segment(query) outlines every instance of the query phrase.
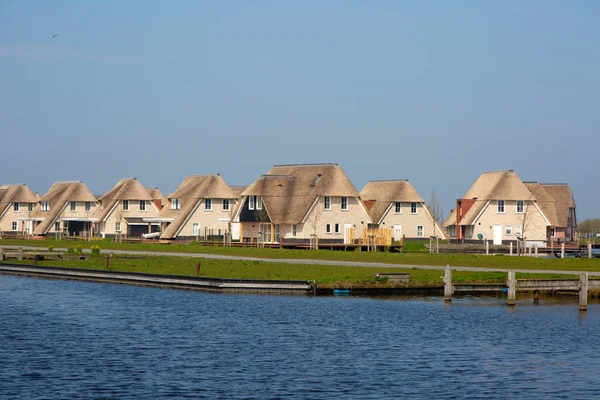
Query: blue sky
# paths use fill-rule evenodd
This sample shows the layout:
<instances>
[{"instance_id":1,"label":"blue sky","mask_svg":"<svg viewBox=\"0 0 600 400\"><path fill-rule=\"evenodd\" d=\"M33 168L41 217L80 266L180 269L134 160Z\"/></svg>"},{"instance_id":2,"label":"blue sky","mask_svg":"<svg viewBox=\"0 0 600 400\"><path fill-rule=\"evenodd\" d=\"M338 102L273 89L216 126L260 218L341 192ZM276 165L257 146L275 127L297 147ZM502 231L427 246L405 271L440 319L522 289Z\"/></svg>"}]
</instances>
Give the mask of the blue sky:
<instances>
[{"instance_id":1,"label":"blue sky","mask_svg":"<svg viewBox=\"0 0 600 400\"><path fill-rule=\"evenodd\" d=\"M0 183L25 183L42 194L57 180L83 180L95 194L107 191L122 177L136 176L146 187L157 187L168 195L187 175L220 172L230 185L249 184L276 163L339 162L359 191L368 180L408 178L426 200L435 188L446 214L483 171L513 168L523 180L570 183L576 198L579 219L599 216L600 186L597 181L600 115L600 23L600 1L526 1L215 1L48 1L0 0L0 130L4 144Z\"/></svg>"}]
</instances>

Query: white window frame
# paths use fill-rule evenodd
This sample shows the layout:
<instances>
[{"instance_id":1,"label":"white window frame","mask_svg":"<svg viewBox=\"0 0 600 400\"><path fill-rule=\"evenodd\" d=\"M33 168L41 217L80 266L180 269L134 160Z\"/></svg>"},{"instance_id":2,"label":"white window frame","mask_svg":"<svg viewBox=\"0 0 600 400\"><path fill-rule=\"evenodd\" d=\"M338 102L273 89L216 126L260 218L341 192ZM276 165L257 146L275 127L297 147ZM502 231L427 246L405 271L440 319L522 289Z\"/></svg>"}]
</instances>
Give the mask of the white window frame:
<instances>
[{"instance_id":1,"label":"white window frame","mask_svg":"<svg viewBox=\"0 0 600 400\"><path fill-rule=\"evenodd\" d=\"M60 232L61 230L60 225L60 221L55 221L54 228L54 229L56 232Z\"/></svg>"},{"instance_id":2,"label":"white window frame","mask_svg":"<svg viewBox=\"0 0 600 400\"><path fill-rule=\"evenodd\" d=\"M11 225L12 231L18 231L18 221L12 221L12 224Z\"/></svg>"},{"instance_id":3,"label":"white window frame","mask_svg":"<svg viewBox=\"0 0 600 400\"><path fill-rule=\"evenodd\" d=\"M336 234L340 234L341 232L340 228L340 224L339 223L335 223L334 226L334 233Z\"/></svg>"},{"instance_id":4,"label":"white window frame","mask_svg":"<svg viewBox=\"0 0 600 400\"><path fill-rule=\"evenodd\" d=\"M171 200L171 209L174 210L180 210L181 204L180 200L179 198L175 198Z\"/></svg>"},{"instance_id":5,"label":"white window frame","mask_svg":"<svg viewBox=\"0 0 600 400\"><path fill-rule=\"evenodd\" d=\"M395 210L395 214L401 214L402 212L402 202L394 202L395 204L394 203Z\"/></svg>"},{"instance_id":6,"label":"white window frame","mask_svg":"<svg viewBox=\"0 0 600 400\"><path fill-rule=\"evenodd\" d=\"M554 238L555 236L556 238L556 231L555 227L550 227L550 237Z\"/></svg>"},{"instance_id":7,"label":"white window frame","mask_svg":"<svg viewBox=\"0 0 600 400\"><path fill-rule=\"evenodd\" d=\"M33 212L35 207L35 203L28 203L28 212Z\"/></svg>"},{"instance_id":8,"label":"white window frame","mask_svg":"<svg viewBox=\"0 0 600 400\"><path fill-rule=\"evenodd\" d=\"M199 222L193 222L192 225L192 235L194 236L198 236L200 232L200 226Z\"/></svg>"},{"instance_id":9,"label":"white window frame","mask_svg":"<svg viewBox=\"0 0 600 400\"><path fill-rule=\"evenodd\" d=\"M223 199L222 202L222 210L225 211L229 211L230 209L230 199Z\"/></svg>"},{"instance_id":10,"label":"white window frame","mask_svg":"<svg viewBox=\"0 0 600 400\"><path fill-rule=\"evenodd\" d=\"M348 201L348 197L347 196L343 196L340 198L341 210L343 211L347 211L348 209L348 205L349 205Z\"/></svg>"},{"instance_id":11,"label":"white window frame","mask_svg":"<svg viewBox=\"0 0 600 400\"><path fill-rule=\"evenodd\" d=\"M411 202L411 215L416 215L418 214L418 210L417 203L415 202Z\"/></svg>"},{"instance_id":12,"label":"white window frame","mask_svg":"<svg viewBox=\"0 0 600 400\"><path fill-rule=\"evenodd\" d=\"M122 205L123 212L124 211L129 211L129 200L123 200Z\"/></svg>"},{"instance_id":13,"label":"white window frame","mask_svg":"<svg viewBox=\"0 0 600 400\"><path fill-rule=\"evenodd\" d=\"M291 236L293 237L297 237L297 226L296 224L292 224L291 229Z\"/></svg>"},{"instance_id":14,"label":"white window frame","mask_svg":"<svg viewBox=\"0 0 600 400\"><path fill-rule=\"evenodd\" d=\"M263 206L262 198L260 196L256 196L256 210L262 210Z\"/></svg>"},{"instance_id":15,"label":"white window frame","mask_svg":"<svg viewBox=\"0 0 600 400\"><path fill-rule=\"evenodd\" d=\"M515 228L515 235L519 237L522 236L522 226L520 225L516 225Z\"/></svg>"},{"instance_id":16,"label":"white window frame","mask_svg":"<svg viewBox=\"0 0 600 400\"><path fill-rule=\"evenodd\" d=\"M331 197L329 196L324 196L324 202L323 200L324 210L331 210Z\"/></svg>"},{"instance_id":17,"label":"white window frame","mask_svg":"<svg viewBox=\"0 0 600 400\"><path fill-rule=\"evenodd\" d=\"M77 202L75 201L71 201L70 204L70 212L76 212L77 210Z\"/></svg>"},{"instance_id":18,"label":"white window frame","mask_svg":"<svg viewBox=\"0 0 600 400\"><path fill-rule=\"evenodd\" d=\"M326 224L326 234L330 234L332 233L331 228L331 224L327 223L329 224Z\"/></svg>"},{"instance_id":19,"label":"white window frame","mask_svg":"<svg viewBox=\"0 0 600 400\"><path fill-rule=\"evenodd\" d=\"M50 209L50 202L46 201L45 202L41 202L41 210L44 211L49 211Z\"/></svg>"},{"instance_id":20,"label":"white window frame","mask_svg":"<svg viewBox=\"0 0 600 400\"><path fill-rule=\"evenodd\" d=\"M516 213L521 214L523 214L525 209L525 202L522 200L517 200L516 203ZM521 208L521 210L518 209Z\"/></svg>"},{"instance_id":21,"label":"white window frame","mask_svg":"<svg viewBox=\"0 0 600 400\"><path fill-rule=\"evenodd\" d=\"M423 225L419 225L417 226L416 235L418 237L424 237L424 227Z\"/></svg>"},{"instance_id":22,"label":"white window frame","mask_svg":"<svg viewBox=\"0 0 600 400\"><path fill-rule=\"evenodd\" d=\"M115 221L115 232L121 232L121 222L119 221Z\"/></svg>"},{"instance_id":23,"label":"white window frame","mask_svg":"<svg viewBox=\"0 0 600 400\"><path fill-rule=\"evenodd\" d=\"M497 200L497 213L502 214L506 213L505 212L505 200Z\"/></svg>"},{"instance_id":24,"label":"white window frame","mask_svg":"<svg viewBox=\"0 0 600 400\"><path fill-rule=\"evenodd\" d=\"M13 211L16 212L20 212L20 204L19 202L15 202L14 204L13 202Z\"/></svg>"},{"instance_id":25,"label":"white window frame","mask_svg":"<svg viewBox=\"0 0 600 400\"><path fill-rule=\"evenodd\" d=\"M141 211L145 212L146 210L146 200L140 200L139 203L139 207L140 211Z\"/></svg>"},{"instance_id":26,"label":"white window frame","mask_svg":"<svg viewBox=\"0 0 600 400\"><path fill-rule=\"evenodd\" d=\"M505 224L505 235L508 236L512 236L512 225L507 224L506 226Z\"/></svg>"},{"instance_id":27,"label":"white window frame","mask_svg":"<svg viewBox=\"0 0 600 400\"><path fill-rule=\"evenodd\" d=\"M254 210L255 208L255 196L249 196L248 201L248 209L250 210Z\"/></svg>"},{"instance_id":28,"label":"white window frame","mask_svg":"<svg viewBox=\"0 0 600 400\"><path fill-rule=\"evenodd\" d=\"M85 202L85 212L90 212L91 210L91 202L87 201L89 202Z\"/></svg>"},{"instance_id":29,"label":"white window frame","mask_svg":"<svg viewBox=\"0 0 600 400\"><path fill-rule=\"evenodd\" d=\"M205 211L212 211L212 198L205 198L204 201L204 207Z\"/></svg>"}]
</instances>

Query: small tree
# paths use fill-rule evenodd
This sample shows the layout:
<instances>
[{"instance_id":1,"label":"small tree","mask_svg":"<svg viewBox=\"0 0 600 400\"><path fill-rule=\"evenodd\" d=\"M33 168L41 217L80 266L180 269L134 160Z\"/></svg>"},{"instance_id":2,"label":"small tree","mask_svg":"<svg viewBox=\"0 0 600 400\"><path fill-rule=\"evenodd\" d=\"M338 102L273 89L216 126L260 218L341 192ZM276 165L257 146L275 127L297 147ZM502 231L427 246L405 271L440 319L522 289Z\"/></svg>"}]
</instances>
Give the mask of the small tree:
<instances>
[{"instance_id":1,"label":"small tree","mask_svg":"<svg viewBox=\"0 0 600 400\"><path fill-rule=\"evenodd\" d=\"M528 201L523 201L523 205L524 209L520 219L521 225L521 235L520 240L522 241L524 247L517 253L525 253L527 242L527 233L532 221L534 213L531 211L534 206L534 202L532 200L528 205ZM520 239L517 236L518 241Z\"/></svg>"},{"instance_id":2,"label":"small tree","mask_svg":"<svg viewBox=\"0 0 600 400\"><path fill-rule=\"evenodd\" d=\"M317 197L316 202L306 223L312 228L315 241L315 249L318 249L318 239L317 230L322 216L324 211L324 209L319 202L319 197Z\"/></svg>"}]
</instances>

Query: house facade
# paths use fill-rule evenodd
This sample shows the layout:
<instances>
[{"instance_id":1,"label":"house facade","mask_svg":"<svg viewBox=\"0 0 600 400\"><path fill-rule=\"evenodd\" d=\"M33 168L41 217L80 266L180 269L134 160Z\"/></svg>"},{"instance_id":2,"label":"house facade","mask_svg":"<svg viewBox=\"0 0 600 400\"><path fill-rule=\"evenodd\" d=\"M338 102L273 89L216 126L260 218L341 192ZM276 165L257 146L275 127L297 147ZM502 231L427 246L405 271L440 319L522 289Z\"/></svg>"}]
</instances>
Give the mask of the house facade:
<instances>
[{"instance_id":1,"label":"house facade","mask_svg":"<svg viewBox=\"0 0 600 400\"><path fill-rule=\"evenodd\" d=\"M43 236L55 234L63 234L71 236L81 236L92 232L94 219L93 215L98 205L96 198L82 181L70 181L66 182L58 182L54 183L47 193L39 200L38 204L30 218L34 225L34 235Z\"/></svg>"},{"instance_id":2,"label":"house facade","mask_svg":"<svg viewBox=\"0 0 600 400\"><path fill-rule=\"evenodd\" d=\"M505 244L524 239L528 245L546 246L547 240L547 233L551 223L537 203L536 198L513 170L484 172L476 181L462 199L458 199L455 208L443 224L452 240L461 243L483 243L487 240L494 244Z\"/></svg>"},{"instance_id":3,"label":"house facade","mask_svg":"<svg viewBox=\"0 0 600 400\"><path fill-rule=\"evenodd\" d=\"M231 221L237 200L232 190L220 174L188 176L174 192L167 196L167 201L160 213L156 217L143 218L147 223L156 223L160 225L161 239L189 239L222 240L225 235L231 233Z\"/></svg>"},{"instance_id":4,"label":"house facade","mask_svg":"<svg viewBox=\"0 0 600 400\"><path fill-rule=\"evenodd\" d=\"M266 174L261 176L243 192L234 220L240 224L240 240L247 242L279 243L283 241L298 243L308 243L312 237L318 237L321 243L352 243L362 235L362 231L372 222L355 188L339 164L295 164L293 165L276 165Z\"/></svg>"},{"instance_id":5,"label":"house facade","mask_svg":"<svg viewBox=\"0 0 600 400\"><path fill-rule=\"evenodd\" d=\"M361 199L368 209L374 224L381 228L391 229L393 242L400 241L403 237L409 239L420 239L436 236L443 240L447 239L445 233L438 221L433 217L425 202L408 180L385 180L383 181L369 181L360 192Z\"/></svg>"},{"instance_id":6,"label":"house facade","mask_svg":"<svg viewBox=\"0 0 600 400\"><path fill-rule=\"evenodd\" d=\"M569 185L565 183L541 183L540 185L554 200L554 206L556 213L556 224L552 226L548 233L548 241L571 241L575 240L575 232L577 225L576 207L575 200Z\"/></svg>"},{"instance_id":7,"label":"house facade","mask_svg":"<svg viewBox=\"0 0 600 400\"><path fill-rule=\"evenodd\" d=\"M121 179L109 192L98 198L98 207L91 217L94 221L94 231L104 238L119 235L130 237L139 237L147 233L158 232L160 228L160 223L152 223L144 221L144 218L152 218L158 215L162 206L162 194L155 189L145 189L136 178Z\"/></svg>"},{"instance_id":8,"label":"house facade","mask_svg":"<svg viewBox=\"0 0 600 400\"><path fill-rule=\"evenodd\" d=\"M25 184L16 184L14 185L4 185L0 186L0 234L5 235L32 234L34 225L31 218L40 197L37 193L32 192Z\"/></svg>"}]
</instances>

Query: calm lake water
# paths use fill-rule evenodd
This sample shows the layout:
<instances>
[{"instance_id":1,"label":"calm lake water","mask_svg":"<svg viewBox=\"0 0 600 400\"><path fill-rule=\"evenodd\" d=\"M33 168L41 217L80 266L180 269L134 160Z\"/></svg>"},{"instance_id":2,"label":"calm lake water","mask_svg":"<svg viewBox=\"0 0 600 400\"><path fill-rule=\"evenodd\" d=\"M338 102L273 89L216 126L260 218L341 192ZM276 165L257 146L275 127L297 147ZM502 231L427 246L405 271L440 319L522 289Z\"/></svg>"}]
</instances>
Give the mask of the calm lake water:
<instances>
[{"instance_id":1,"label":"calm lake water","mask_svg":"<svg viewBox=\"0 0 600 400\"><path fill-rule=\"evenodd\" d=\"M327 399L339 397L365 399L416 398L597 398L600 394L600 305L591 304L586 315L578 312L575 300L567 304L533 306L528 300L509 311L502 299L460 298L447 307L440 298L363 299L225 295L127 286L38 279L0 275L0 399L83 398L151 399L156 398L274 398Z\"/></svg>"}]
</instances>

